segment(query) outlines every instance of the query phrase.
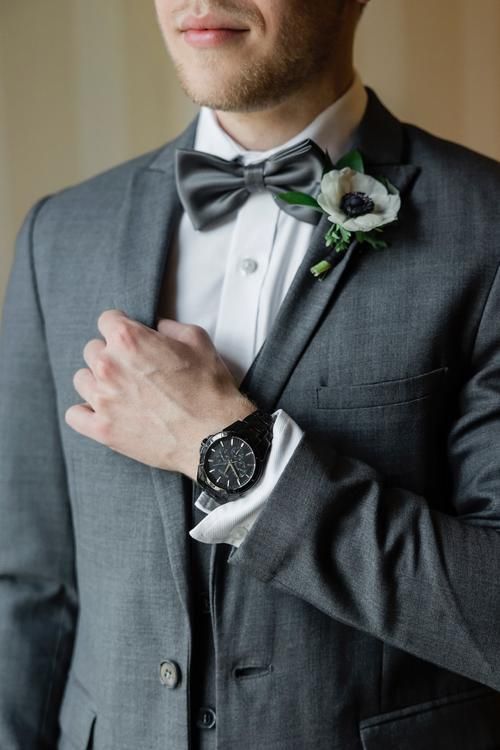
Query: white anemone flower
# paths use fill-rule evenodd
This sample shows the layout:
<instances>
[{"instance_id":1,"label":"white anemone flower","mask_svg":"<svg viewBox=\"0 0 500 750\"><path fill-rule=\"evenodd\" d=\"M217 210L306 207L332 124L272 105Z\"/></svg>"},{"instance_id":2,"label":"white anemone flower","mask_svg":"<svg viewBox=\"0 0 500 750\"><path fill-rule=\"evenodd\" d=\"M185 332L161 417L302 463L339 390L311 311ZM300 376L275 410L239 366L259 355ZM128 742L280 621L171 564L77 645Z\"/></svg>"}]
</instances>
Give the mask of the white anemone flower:
<instances>
[{"instance_id":1,"label":"white anemone flower","mask_svg":"<svg viewBox=\"0 0 500 750\"><path fill-rule=\"evenodd\" d=\"M347 167L337 170L332 170L324 174L321 181L320 192L316 199L321 208L328 214L329 221L339 225L349 231L362 231L367 232L395 220L401 204L399 193L394 187L394 192L390 192L381 182L370 176Z\"/></svg>"}]
</instances>

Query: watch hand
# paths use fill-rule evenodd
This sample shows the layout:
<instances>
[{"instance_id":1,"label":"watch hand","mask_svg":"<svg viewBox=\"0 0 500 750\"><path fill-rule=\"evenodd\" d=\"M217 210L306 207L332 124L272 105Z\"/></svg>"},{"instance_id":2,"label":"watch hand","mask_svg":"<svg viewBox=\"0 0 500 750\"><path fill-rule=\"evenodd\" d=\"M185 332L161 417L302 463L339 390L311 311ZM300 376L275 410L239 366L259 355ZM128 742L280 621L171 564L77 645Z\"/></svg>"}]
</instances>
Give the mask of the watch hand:
<instances>
[{"instance_id":1,"label":"watch hand","mask_svg":"<svg viewBox=\"0 0 500 750\"><path fill-rule=\"evenodd\" d=\"M239 480L239 475L236 470L231 460L227 458L228 462L225 469L224 468L223 474L226 475L229 467L232 469L238 480Z\"/></svg>"},{"instance_id":2,"label":"watch hand","mask_svg":"<svg viewBox=\"0 0 500 750\"><path fill-rule=\"evenodd\" d=\"M223 460L228 461L230 460L227 454L226 453L225 449L221 446L221 455L223 459Z\"/></svg>"}]
</instances>

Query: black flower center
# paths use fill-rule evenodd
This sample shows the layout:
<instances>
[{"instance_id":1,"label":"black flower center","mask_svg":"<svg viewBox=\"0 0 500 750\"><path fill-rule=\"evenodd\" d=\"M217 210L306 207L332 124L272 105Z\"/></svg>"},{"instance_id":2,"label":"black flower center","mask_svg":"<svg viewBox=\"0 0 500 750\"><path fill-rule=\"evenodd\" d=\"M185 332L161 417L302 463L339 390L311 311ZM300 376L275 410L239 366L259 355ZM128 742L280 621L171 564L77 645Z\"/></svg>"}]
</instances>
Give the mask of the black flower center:
<instances>
[{"instance_id":1,"label":"black flower center","mask_svg":"<svg viewBox=\"0 0 500 750\"><path fill-rule=\"evenodd\" d=\"M349 217L355 217L367 214L373 210L374 206L374 202L366 193L360 192L350 192L345 194L344 194L341 200L340 205L341 210Z\"/></svg>"}]
</instances>

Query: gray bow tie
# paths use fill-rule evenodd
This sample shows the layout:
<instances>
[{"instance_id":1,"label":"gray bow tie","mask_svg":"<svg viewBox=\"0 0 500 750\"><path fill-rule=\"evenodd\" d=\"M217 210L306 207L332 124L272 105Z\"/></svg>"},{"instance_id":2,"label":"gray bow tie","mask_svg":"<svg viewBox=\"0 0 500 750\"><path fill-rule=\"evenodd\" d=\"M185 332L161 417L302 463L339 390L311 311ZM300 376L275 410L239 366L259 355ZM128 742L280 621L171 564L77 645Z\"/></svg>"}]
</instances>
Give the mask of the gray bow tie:
<instances>
[{"instance_id":1,"label":"gray bow tie","mask_svg":"<svg viewBox=\"0 0 500 750\"><path fill-rule=\"evenodd\" d=\"M315 224L319 221L320 213L306 206L288 204L275 197L278 193L293 190L312 194L319 185L324 171L329 163L328 157L314 141L308 139L279 152L260 162L244 165L240 155L229 161L205 152L186 149L176 149L176 181L179 198L195 229L202 229L210 223L238 209L252 193L266 190L272 194L280 209L300 220Z\"/></svg>"}]
</instances>

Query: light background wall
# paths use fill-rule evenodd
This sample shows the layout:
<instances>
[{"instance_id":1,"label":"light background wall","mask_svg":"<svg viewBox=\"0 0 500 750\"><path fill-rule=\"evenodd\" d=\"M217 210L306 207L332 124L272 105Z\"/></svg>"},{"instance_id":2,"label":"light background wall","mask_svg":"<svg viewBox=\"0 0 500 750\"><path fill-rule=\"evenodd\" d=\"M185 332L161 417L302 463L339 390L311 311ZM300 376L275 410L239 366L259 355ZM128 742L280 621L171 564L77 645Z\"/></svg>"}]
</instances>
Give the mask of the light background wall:
<instances>
[{"instance_id":1,"label":"light background wall","mask_svg":"<svg viewBox=\"0 0 500 750\"><path fill-rule=\"evenodd\" d=\"M152 0L0 0L0 306L12 258L14 239L24 215L36 199L161 144L178 134L197 110L179 89L156 22ZM373 87L388 107L401 118L500 160L500 0L371 0L358 29L354 61L365 83Z\"/></svg>"}]
</instances>

